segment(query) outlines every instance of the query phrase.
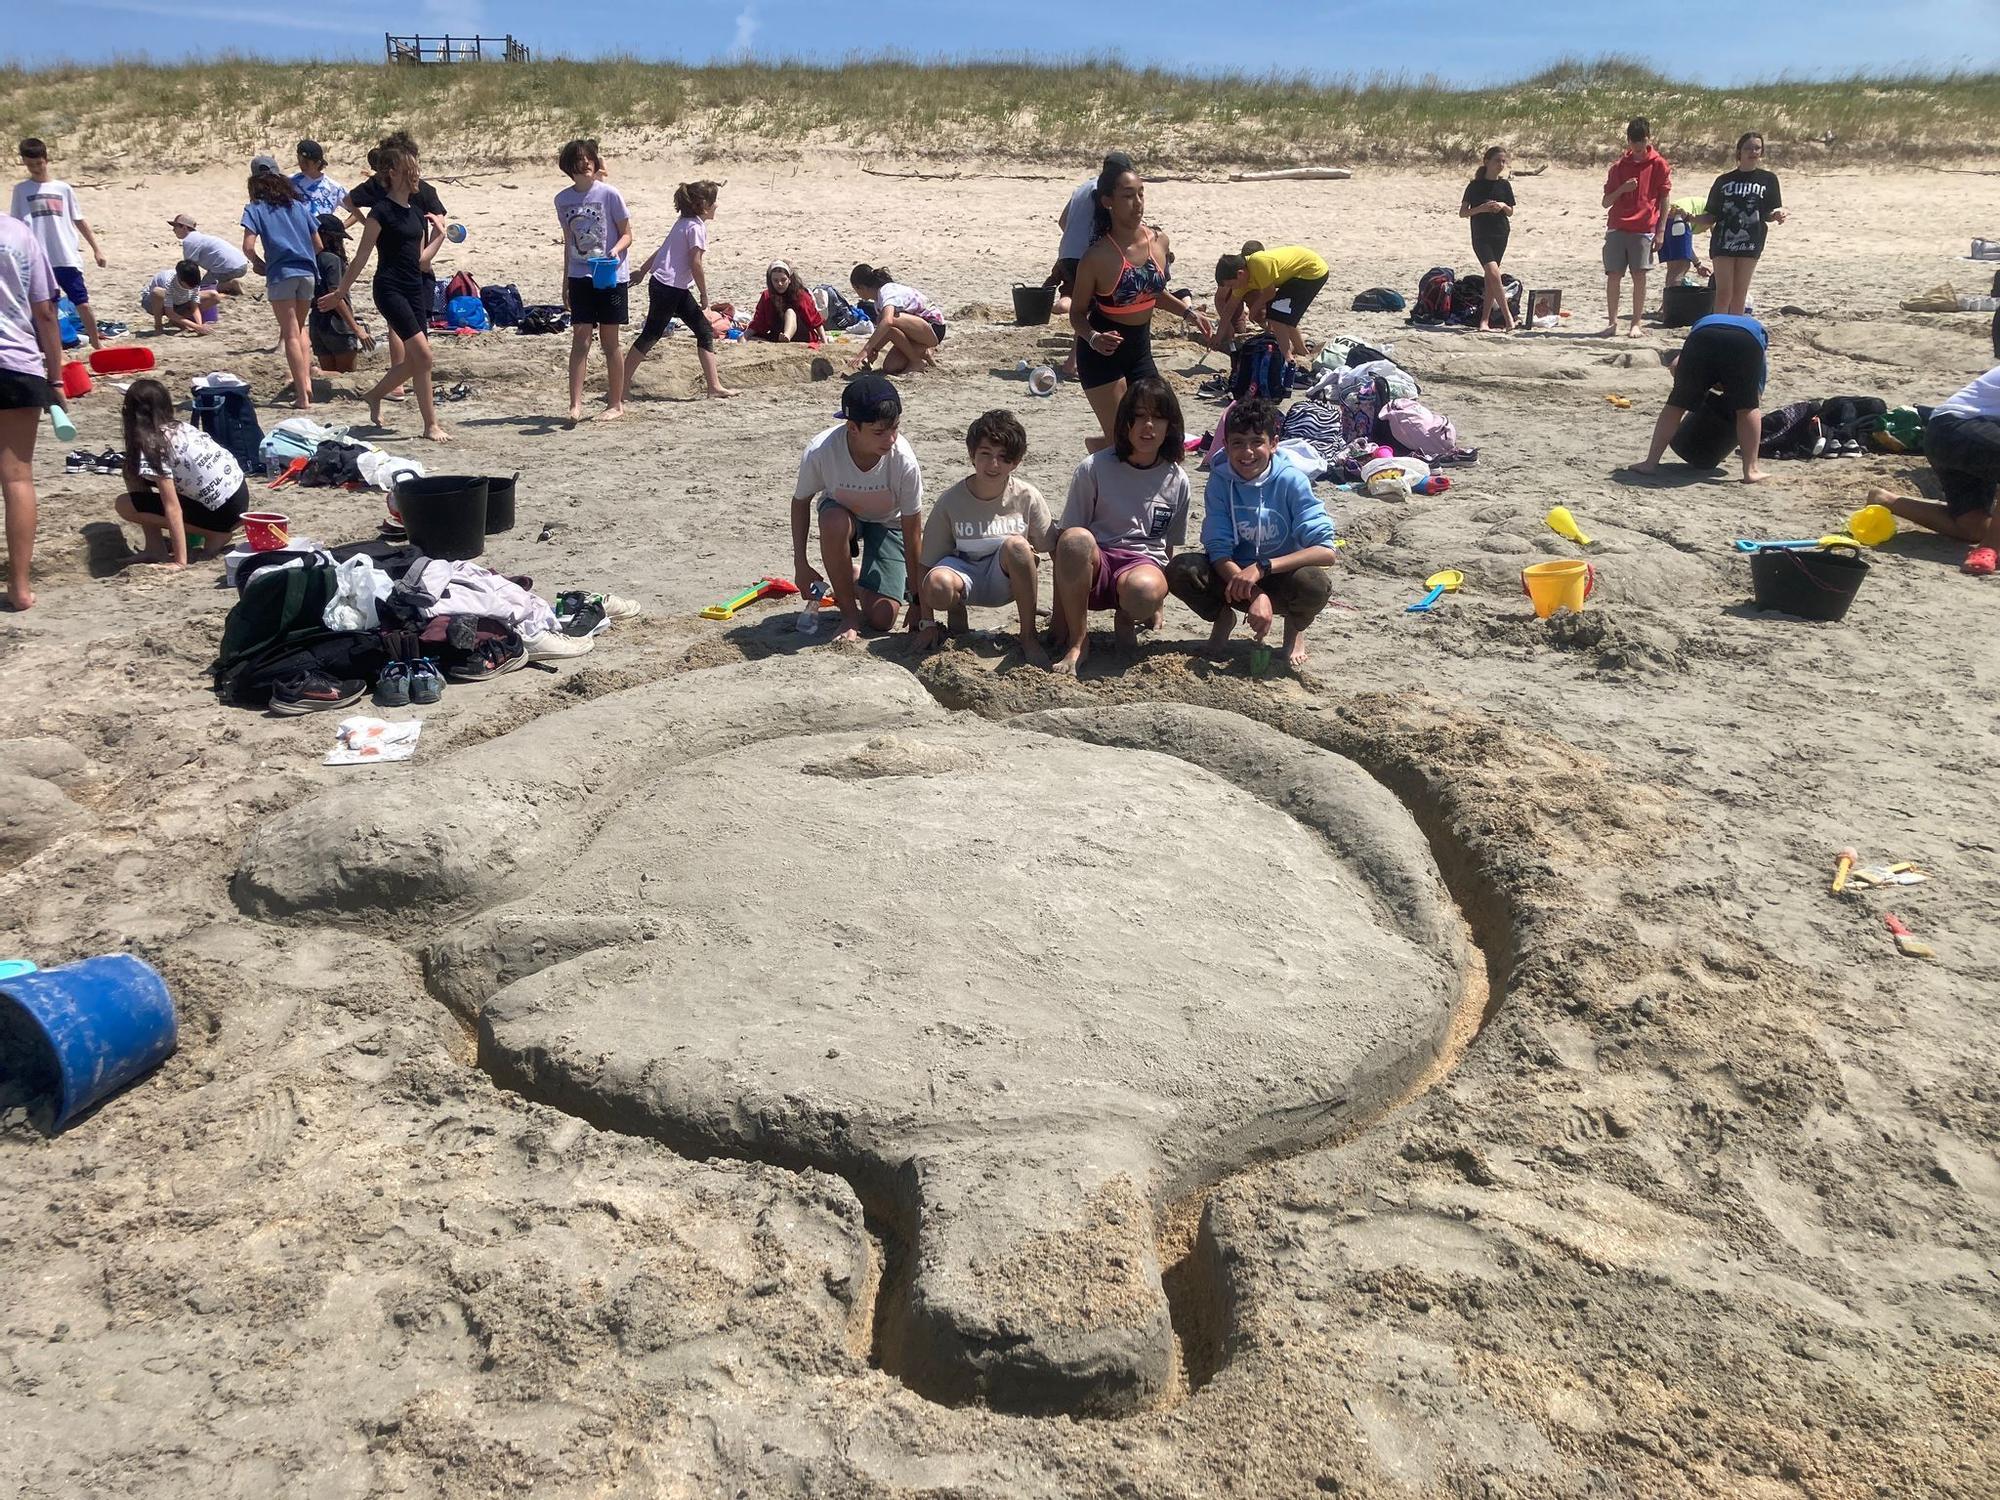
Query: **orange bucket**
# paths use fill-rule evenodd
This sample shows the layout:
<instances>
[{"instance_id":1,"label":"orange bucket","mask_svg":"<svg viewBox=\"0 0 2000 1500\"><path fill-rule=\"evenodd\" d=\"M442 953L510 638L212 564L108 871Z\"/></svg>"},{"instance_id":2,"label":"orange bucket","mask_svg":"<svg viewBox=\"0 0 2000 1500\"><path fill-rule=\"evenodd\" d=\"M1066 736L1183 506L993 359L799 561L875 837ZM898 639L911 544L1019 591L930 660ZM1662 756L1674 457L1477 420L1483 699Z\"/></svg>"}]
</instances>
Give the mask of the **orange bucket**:
<instances>
[{"instance_id":1,"label":"orange bucket","mask_svg":"<svg viewBox=\"0 0 2000 1500\"><path fill-rule=\"evenodd\" d=\"M1561 607L1579 613L1594 589L1594 566L1588 562L1563 560L1536 563L1521 570L1524 590L1532 602L1537 616L1546 619Z\"/></svg>"},{"instance_id":2,"label":"orange bucket","mask_svg":"<svg viewBox=\"0 0 2000 1500\"><path fill-rule=\"evenodd\" d=\"M285 548L289 543L289 517L281 513L267 512L247 512L242 519L247 543L252 551L262 552Z\"/></svg>"}]
</instances>

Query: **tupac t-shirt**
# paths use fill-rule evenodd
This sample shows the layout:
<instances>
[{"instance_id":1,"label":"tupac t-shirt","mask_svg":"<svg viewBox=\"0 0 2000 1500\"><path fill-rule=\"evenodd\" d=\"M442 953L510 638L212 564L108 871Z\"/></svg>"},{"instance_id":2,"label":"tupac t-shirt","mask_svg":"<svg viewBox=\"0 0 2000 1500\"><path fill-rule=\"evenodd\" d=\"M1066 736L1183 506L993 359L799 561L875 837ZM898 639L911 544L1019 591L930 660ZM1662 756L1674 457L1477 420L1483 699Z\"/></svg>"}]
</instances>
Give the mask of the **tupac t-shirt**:
<instances>
[{"instance_id":1,"label":"tupac t-shirt","mask_svg":"<svg viewBox=\"0 0 2000 1500\"><path fill-rule=\"evenodd\" d=\"M1759 169L1733 171L1718 178L1712 185L1703 212L1714 219L1710 250L1712 256L1758 256L1764 251L1770 213L1782 207L1779 181L1773 173Z\"/></svg>"}]
</instances>

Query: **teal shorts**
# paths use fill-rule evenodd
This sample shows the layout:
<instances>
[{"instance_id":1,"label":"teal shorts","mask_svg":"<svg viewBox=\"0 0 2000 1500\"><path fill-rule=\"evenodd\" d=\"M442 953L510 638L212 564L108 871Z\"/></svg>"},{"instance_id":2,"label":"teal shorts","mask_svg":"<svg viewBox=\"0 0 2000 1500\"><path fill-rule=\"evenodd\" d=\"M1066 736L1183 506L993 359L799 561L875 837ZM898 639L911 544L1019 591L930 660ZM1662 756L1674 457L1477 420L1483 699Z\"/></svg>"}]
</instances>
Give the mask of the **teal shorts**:
<instances>
[{"instance_id":1,"label":"teal shorts","mask_svg":"<svg viewBox=\"0 0 2000 1500\"><path fill-rule=\"evenodd\" d=\"M855 580L859 588L901 602L908 602L906 554L900 522L876 522L856 519L854 536L849 549L860 559ZM832 498L823 498L818 505L821 514L840 503Z\"/></svg>"}]
</instances>

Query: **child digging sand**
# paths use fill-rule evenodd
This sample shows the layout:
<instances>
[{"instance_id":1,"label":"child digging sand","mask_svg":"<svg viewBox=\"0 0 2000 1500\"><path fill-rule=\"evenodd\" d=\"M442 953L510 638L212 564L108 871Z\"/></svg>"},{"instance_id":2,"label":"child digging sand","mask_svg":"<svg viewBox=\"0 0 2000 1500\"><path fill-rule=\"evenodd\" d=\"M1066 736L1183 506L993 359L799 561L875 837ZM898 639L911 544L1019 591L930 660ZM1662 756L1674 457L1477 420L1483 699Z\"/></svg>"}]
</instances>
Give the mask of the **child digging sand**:
<instances>
[{"instance_id":1,"label":"child digging sand","mask_svg":"<svg viewBox=\"0 0 2000 1500\"><path fill-rule=\"evenodd\" d=\"M1174 549L1184 542L1191 489L1183 468L1185 423L1172 389L1156 375L1142 375L1130 381L1112 417L1112 445L1087 459L1074 471L1054 550L1051 648L1062 652L1052 670L1075 676L1088 652L1088 613L1097 610L1115 610L1115 636L1121 651L1135 650L1139 621L1155 621L1168 591L1166 573Z\"/></svg>"},{"instance_id":2,"label":"child digging sand","mask_svg":"<svg viewBox=\"0 0 2000 1500\"><path fill-rule=\"evenodd\" d=\"M200 539L206 556L218 556L240 524L250 499L242 471L230 453L201 430L177 420L168 389L158 380L144 378L134 381L125 396L122 413L127 493L115 505L120 519L140 527L147 538L139 560L178 569L187 566L189 536Z\"/></svg>"},{"instance_id":3,"label":"child digging sand","mask_svg":"<svg viewBox=\"0 0 2000 1500\"><path fill-rule=\"evenodd\" d=\"M1236 609L1243 610L1253 636L1261 643L1278 613L1284 614L1284 647L1288 665L1296 670L1308 660L1304 632L1330 601L1335 529L1308 478L1288 460L1276 456L1281 413L1274 402L1255 398L1232 406L1225 421L1226 463L1214 467L1207 484L1200 550L1180 554L1169 564L1167 575L1172 594L1213 626L1209 647L1220 652L1236 626Z\"/></svg>"},{"instance_id":4,"label":"child digging sand","mask_svg":"<svg viewBox=\"0 0 2000 1500\"><path fill-rule=\"evenodd\" d=\"M849 380L843 391L838 422L810 442L801 460L792 507L794 580L802 593L823 582L830 585L844 625L835 642L857 641L864 623L878 632L892 629L907 591L906 557L920 551L921 473L912 449L898 433L903 404L894 384L878 373L864 372ZM816 500L824 576L809 564L807 546ZM916 625L918 608L911 606L909 623Z\"/></svg>"},{"instance_id":5,"label":"child digging sand","mask_svg":"<svg viewBox=\"0 0 2000 1500\"><path fill-rule=\"evenodd\" d=\"M945 491L932 506L923 531L921 558L926 568L918 595L923 617L918 641L927 648L939 641L934 613L945 610L953 634L967 630L966 606L1001 607L1010 601L1016 605L1022 650L1029 663L1047 669L1052 661L1037 636L1035 618L1038 588L1037 553L1047 551L1050 514L1041 492L1013 473L1027 451L1026 432L1010 411L992 410L973 421L965 438L974 472Z\"/></svg>"}]
</instances>

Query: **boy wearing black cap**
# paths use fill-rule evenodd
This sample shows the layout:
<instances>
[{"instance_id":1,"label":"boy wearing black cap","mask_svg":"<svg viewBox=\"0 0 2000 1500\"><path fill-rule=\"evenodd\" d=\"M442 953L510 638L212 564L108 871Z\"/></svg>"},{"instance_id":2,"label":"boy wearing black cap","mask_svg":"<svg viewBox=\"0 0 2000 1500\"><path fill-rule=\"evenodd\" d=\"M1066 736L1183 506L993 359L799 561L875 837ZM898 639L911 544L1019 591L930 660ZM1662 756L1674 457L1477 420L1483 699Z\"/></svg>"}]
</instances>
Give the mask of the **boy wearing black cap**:
<instances>
[{"instance_id":1,"label":"boy wearing black cap","mask_svg":"<svg viewBox=\"0 0 2000 1500\"><path fill-rule=\"evenodd\" d=\"M299 171L291 176L291 180L312 215L316 218L337 213L346 196L346 188L325 173L325 152L317 141L305 139L298 142L295 153Z\"/></svg>"},{"instance_id":2,"label":"boy wearing black cap","mask_svg":"<svg viewBox=\"0 0 2000 1500\"><path fill-rule=\"evenodd\" d=\"M322 370L331 373L351 373L356 367L358 349L374 349L375 339L356 321L350 299L342 297L331 312L320 310L318 299L341 289L347 266L346 227L337 215L329 211L316 220L321 246L315 258L315 294L307 326L312 350Z\"/></svg>"},{"instance_id":3,"label":"boy wearing black cap","mask_svg":"<svg viewBox=\"0 0 2000 1500\"><path fill-rule=\"evenodd\" d=\"M910 445L899 434L902 400L891 380L876 372L861 372L843 388L838 423L816 436L802 457L792 505L795 581L802 592L823 581L830 585L844 624L835 641L856 641L864 624L880 632L892 629L907 594L906 558L920 554L923 488L920 470ZM817 508L824 576L809 563L807 545L813 509ZM910 605L908 624L920 623L920 606Z\"/></svg>"}]
</instances>

